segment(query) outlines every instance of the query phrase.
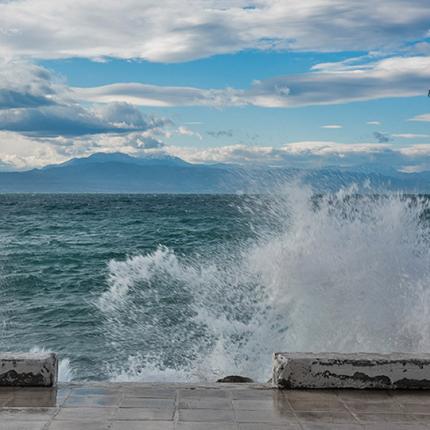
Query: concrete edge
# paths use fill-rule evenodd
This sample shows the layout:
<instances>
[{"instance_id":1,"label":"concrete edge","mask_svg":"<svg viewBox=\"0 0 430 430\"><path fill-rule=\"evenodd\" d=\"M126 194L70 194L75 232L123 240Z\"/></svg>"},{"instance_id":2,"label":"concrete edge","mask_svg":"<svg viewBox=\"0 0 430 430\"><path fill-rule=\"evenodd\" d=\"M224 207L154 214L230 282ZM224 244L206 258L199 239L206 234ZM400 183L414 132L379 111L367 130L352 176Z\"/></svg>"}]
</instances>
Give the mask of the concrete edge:
<instances>
[{"instance_id":1,"label":"concrete edge","mask_svg":"<svg viewBox=\"0 0 430 430\"><path fill-rule=\"evenodd\" d=\"M0 353L0 386L35 387L53 387L57 385L58 379L58 359L56 353L13 353L8 352L4 353Z\"/></svg>"},{"instance_id":2,"label":"concrete edge","mask_svg":"<svg viewBox=\"0 0 430 430\"><path fill-rule=\"evenodd\" d=\"M408 354L402 353L382 354L360 353L347 354L337 353L273 353L272 383L275 388L294 389L412 389L430 390L430 354Z\"/></svg>"}]
</instances>

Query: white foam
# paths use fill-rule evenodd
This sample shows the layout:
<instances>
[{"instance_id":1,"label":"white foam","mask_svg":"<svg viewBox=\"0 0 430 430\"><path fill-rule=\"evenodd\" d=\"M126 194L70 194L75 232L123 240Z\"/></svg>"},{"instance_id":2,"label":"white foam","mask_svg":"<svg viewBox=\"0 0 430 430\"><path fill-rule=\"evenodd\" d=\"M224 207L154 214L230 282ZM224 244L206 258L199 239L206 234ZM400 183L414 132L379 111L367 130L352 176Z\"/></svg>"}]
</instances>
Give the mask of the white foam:
<instances>
[{"instance_id":1,"label":"white foam","mask_svg":"<svg viewBox=\"0 0 430 430\"><path fill-rule=\"evenodd\" d=\"M227 374L243 374L264 382L269 376L272 351L368 351L379 352L428 351L430 347L430 260L428 224L421 219L424 210L428 209L428 203L422 199L411 200L395 195L376 199L369 195L355 199L356 188L352 188L315 200L311 190L301 185L289 185L273 193L268 200L250 203L249 212L256 203L265 208L266 224L256 223L257 240L236 250L226 247L212 257L186 258L163 246L151 253L109 263L109 288L98 302L106 317L106 328L113 343L120 351L126 338L128 348L144 336L151 347L146 354L144 348L130 355L125 365L110 363L110 373L113 380L212 380ZM175 311L174 303L189 294L191 315L178 315L177 327L166 329L162 323L163 314L151 314L151 306L166 306L165 313ZM179 314L186 308L177 304Z\"/></svg>"},{"instance_id":2,"label":"white foam","mask_svg":"<svg viewBox=\"0 0 430 430\"><path fill-rule=\"evenodd\" d=\"M70 382L73 380L74 376L74 372L72 367L68 358L60 358L58 366L58 382L64 383L66 382ZM42 352L51 352L51 351L45 348L36 346L30 349L30 352L35 352L33 353Z\"/></svg>"}]
</instances>

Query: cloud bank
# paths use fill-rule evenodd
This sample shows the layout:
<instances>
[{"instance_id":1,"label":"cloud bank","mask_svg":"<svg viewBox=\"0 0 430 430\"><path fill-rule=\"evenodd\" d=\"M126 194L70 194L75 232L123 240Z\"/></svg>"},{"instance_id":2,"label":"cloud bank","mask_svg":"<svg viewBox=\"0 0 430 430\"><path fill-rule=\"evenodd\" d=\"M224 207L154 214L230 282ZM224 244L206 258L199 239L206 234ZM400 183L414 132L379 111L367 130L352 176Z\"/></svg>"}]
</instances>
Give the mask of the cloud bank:
<instances>
[{"instance_id":1,"label":"cloud bank","mask_svg":"<svg viewBox=\"0 0 430 430\"><path fill-rule=\"evenodd\" d=\"M154 0L106 0L102 2L94 0L65 0L54 2L50 0L13 0L0 3L0 56L7 58L22 57L43 59L81 57L99 59L104 57L137 58L160 62L177 62L250 49L269 50L284 49L306 51L359 51L401 46L408 40L418 40L426 36L429 30L430 12L427 0L381 0L377 2L369 0L309 0L305 2L298 0L281 1L267 0L165 0L161 3Z\"/></svg>"}]
</instances>

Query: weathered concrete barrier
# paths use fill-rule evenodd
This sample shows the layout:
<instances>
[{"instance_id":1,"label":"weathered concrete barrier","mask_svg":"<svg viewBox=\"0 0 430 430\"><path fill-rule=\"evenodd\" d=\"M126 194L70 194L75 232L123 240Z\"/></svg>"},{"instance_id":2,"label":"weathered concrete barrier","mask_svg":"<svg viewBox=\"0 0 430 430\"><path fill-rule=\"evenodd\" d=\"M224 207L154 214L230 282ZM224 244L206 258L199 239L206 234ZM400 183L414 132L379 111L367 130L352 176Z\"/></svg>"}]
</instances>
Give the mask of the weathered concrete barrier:
<instances>
[{"instance_id":1,"label":"weathered concrete barrier","mask_svg":"<svg viewBox=\"0 0 430 430\"><path fill-rule=\"evenodd\" d=\"M275 353L273 357L273 385L279 388L293 388L314 389L337 388L368 389L430 389L430 354L404 354L400 353L386 354L378 354L356 353L351 354L331 353Z\"/></svg>"},{"instance_id":2,"label":"weathered concrete barrier","mask_svg":"<svg viewBox=\"0 0 430 430\"><path fill-rule=\"evenodd\" d=\"M58 372L58 362L56 354L52 353L0 353L0 386L38 386L51 387L56 385Z\"/></svg>"}]
</instances>

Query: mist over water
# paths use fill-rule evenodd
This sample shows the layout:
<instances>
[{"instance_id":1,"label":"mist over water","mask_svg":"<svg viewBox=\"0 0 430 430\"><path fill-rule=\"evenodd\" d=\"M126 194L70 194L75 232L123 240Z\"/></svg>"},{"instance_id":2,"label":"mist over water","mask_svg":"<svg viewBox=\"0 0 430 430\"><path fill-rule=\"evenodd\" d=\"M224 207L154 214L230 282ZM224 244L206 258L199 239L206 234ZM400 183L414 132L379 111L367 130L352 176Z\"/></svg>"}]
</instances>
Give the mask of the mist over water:
<instances>
[{"instance_id":1,"label":"mist over water","mask_svg":"<svg viewBox=\"0 0 430 430\"><path fill-rule=\"evenodd\" d=\"M301 183L283 184L265 196L47 196L24 200L19 196L1 196L2 216L0 266L0 295L5 298L0 305L0 349L45 348L58 351L65 361L63 367L64 378L159 381L211 381L228 374L241 374L263 382L270 377L272 351L428 351L430 347L430 301L429 200L427 196L384 195L371 189L351 187L330 194L318 195Z\"/></svg>"}]
</instances>

